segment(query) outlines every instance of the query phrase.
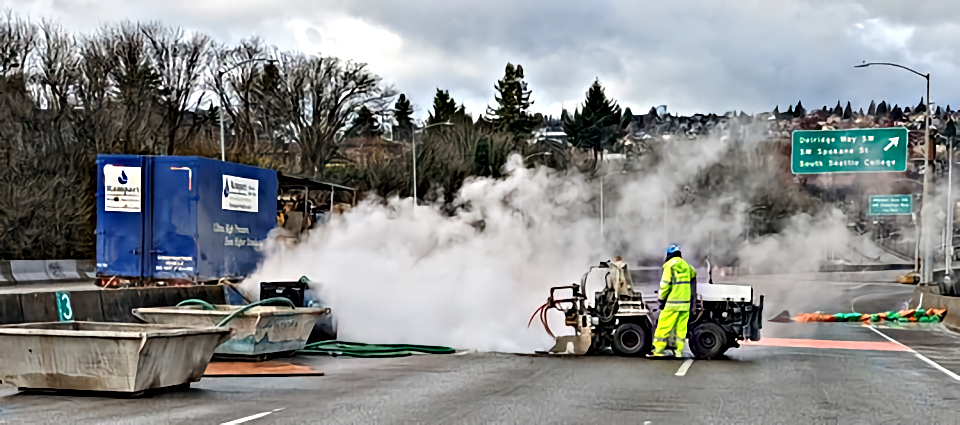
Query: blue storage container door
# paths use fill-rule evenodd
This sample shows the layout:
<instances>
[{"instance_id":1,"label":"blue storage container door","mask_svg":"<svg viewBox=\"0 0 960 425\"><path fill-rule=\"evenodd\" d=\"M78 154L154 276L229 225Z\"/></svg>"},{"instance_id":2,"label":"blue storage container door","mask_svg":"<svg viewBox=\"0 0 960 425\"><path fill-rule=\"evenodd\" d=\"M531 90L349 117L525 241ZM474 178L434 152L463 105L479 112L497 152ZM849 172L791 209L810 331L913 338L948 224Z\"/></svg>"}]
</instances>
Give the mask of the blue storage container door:
<instances>
[{"instance_id":1,"label":"blue storage container door","mask_svg":"<svg viewBox=\"0 0 960 425\"><path fill-rule=\"evenodd\" d=\"M97 155L97 235L96 270L97 276L110 277L143 278L144 227L145 195L147 191L143 172L149 159L135 155Z\"/></svg>"},{"instance_id":2,"label":"blue storage container door","mask_svg":"<svg viewBox=\"0 0 960 425\"><path fill-rule=\"evenodd\" d=\"M149 220L152 224L151 254L148 259L149 267L153 277L160 280L177 279L195 280L198 268L197 263L198 250L197 205L199 194L197 184L197 159L193 157L154 157L152 171L152 208Z\"/></svg>"},{"instance_id":3,"label":"blue storage container door","mask_svg":"<svg viewBox=\"0 0 960 425\"><path fill-rule=\"evenodd\" d=\"M276 171L239 164L199 158L199 181L201 197L198 206L199 260L200 280L216 280L220 278L244 278L253 272L262 258L261 248L269 233L276 225L276 210L278 185Z\"/></svg>"}]
</instances>

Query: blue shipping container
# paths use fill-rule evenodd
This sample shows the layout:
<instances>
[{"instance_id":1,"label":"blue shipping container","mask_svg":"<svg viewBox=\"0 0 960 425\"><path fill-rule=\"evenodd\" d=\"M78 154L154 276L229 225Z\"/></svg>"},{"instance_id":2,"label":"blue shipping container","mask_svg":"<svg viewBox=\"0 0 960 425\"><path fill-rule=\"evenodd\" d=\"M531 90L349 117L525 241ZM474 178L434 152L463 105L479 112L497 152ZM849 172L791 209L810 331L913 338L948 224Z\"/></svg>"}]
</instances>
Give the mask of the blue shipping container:
<instances>
[{"instance_id":1,"label":"blue shipping container","mask_svg":"<svg viewBox=\"0 0 960 425\"><path fill-rule=\"evenodd\" d=\"M97 161L97 275L103 278L113 277L149 280L187 280L195 282L215 281L221 278L242 279L254 271L262 257L260 249L270 230L276 226L278 179L277 172L261 168L197 157L167 156L99 155Z\"/></svg>"}]
</instances>

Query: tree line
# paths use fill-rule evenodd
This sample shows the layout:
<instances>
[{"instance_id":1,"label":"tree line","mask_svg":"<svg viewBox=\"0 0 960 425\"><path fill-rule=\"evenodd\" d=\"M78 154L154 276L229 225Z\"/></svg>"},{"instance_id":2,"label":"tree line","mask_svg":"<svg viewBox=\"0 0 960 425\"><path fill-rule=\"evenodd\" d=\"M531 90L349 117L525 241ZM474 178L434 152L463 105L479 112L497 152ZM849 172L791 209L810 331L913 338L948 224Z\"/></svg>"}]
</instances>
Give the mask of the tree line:
<instances>
[{"instance_id":1,"label":"tree line","mask_svg":"<svg viewBox=\"0 0 960 425\"><path fill-rule=\"evenodd\" d=\"M417 196L428 201L451 201L464 180L471 176L500 177L509 154L520 153L530 165L541 164L558 169L594 170L603 152L617 145L627 130L632 115L606 96L598 80L587 91L585 101L572 115L564 111L560 121L570 144L533 142L533 133L544 125L545 117L531 112L532 96L521 65L506 64L502 78L494 83L496 94L486 112L475 120L446 90L437 89L426 122L416 122L410 98L388 85L364 64L333 57L282 51L255 37L233 45L218 43L206 35L154 23L123 23L106 25L91 33L71 34L53 22L32 23L8 12L0 22L0 159L6 166L0 168L0 259L94 258L96 154L191 155L219 158L222 137L226 160L280 170L285 173L348 185L381 196L411 196L415 184ZM412 183L412 142L416 142L417 181Z\"/></svg>"}]
</instances>

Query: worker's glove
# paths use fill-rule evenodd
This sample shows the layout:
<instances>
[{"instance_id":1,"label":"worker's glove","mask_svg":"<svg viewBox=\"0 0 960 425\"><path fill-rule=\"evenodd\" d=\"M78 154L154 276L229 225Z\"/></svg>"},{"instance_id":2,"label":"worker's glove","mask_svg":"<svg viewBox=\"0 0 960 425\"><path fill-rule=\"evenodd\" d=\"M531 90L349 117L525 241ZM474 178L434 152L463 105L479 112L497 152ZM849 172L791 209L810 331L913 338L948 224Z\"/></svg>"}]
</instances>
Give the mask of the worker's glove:
<instances>
[{"instance_id":1,"label":"worker's glove","mask_svg":"<svg viewBox=\"0 0 960 425\"><path fill-rule=\"evenodd\" d=\"M664 310L664 309L666 305L666 300L659 300L659 309L660 311Z\"/></svg>"}]
</instances>

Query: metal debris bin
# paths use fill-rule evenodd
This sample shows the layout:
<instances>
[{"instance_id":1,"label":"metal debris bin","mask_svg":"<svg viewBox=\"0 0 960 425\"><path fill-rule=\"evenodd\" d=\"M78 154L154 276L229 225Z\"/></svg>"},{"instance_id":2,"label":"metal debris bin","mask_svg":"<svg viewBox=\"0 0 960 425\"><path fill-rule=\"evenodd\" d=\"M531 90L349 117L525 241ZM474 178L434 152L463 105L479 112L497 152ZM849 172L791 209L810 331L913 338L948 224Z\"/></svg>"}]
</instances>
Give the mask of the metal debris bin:
<instances>
[{"instance_id":1,"label":"metal debris bin","mask_svg":"<svg viewBox=\"0 0 960 425\"><path fill-rule=\"evenodd\" d=\"M200 380L217 346L229 338L230 329L209 326L188 328L161 325L87 322L52 322L0 326L0 381L25 389L48 390L69 390L134 393L155 389L186 385Z\"/></svg>"},{"instance_id":2,"label":"metal debris bin","mask_svg":"<svg viewBox=\"0 0 960 425\"><path fill-rule=\"evenodd\" d=\"M217 348L215 355L253 357L284 353L290 354L304 348L317 320L330 312L330 308L295 308L271 306L257 306L237 315L223 326L233 330L232 338ZM134 309L133 314L145 322L178 326L214 326L230 314L244 306L214 305L212 310L190 305L191 306L147 308Z\"/></svg>"}]
</instances>

